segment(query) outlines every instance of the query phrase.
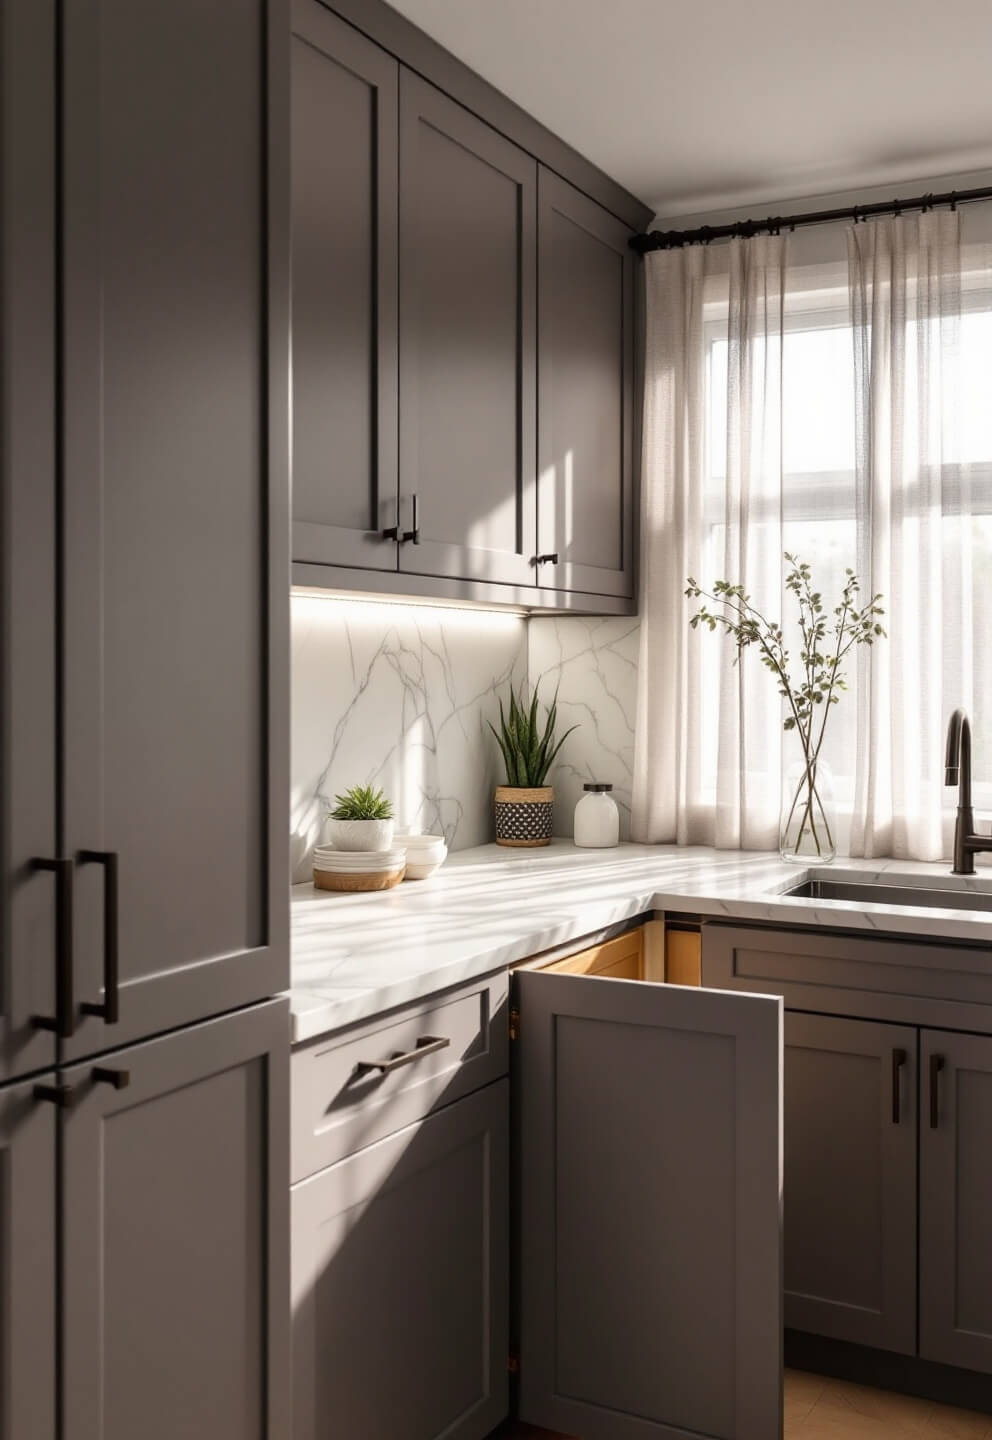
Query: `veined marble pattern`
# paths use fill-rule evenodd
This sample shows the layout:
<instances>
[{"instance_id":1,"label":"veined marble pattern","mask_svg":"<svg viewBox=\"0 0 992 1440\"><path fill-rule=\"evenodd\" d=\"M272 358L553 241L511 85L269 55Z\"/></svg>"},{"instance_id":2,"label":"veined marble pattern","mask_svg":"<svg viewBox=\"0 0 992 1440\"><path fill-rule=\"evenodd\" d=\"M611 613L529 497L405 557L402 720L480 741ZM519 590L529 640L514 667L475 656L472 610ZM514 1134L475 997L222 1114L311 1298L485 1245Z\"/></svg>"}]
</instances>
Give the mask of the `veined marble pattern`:
<instances>
[{"instance_id":1,"label":"veined marble pattern","mask_svg":"<svg viewBox=\"0 0 992 1440\"><path fill-rule=\"evenodd\" d=\"M354 784L375 783L393 799L398 822L426 831L444 833L452 850L475 846L490 840L492 791L501 778L498 748L485 722L498 717L498 699L526 679L526 621L519 614L298 596L292 597L292 695L291 824L293 873L297 880L309 880L311 848L322 838L324 815L336 794Z\"/></svg>"},{"instance_id":2,"label":"veined marble pattern","mask_svg":"<svg viewBox=\"0 0 992 1440\"><path fill-rule=\"evenodd\" d=\"M292 891L291 928L293 1041L297 1043L383 1013L653 911L678 911L740 921L946 939L962 939L973 945L992 947L992 912L898 904L898 893L870 902L804 898L788 892L820 869L784 862L777 852L718 851L701 847L622 845L612 850L578 849L568 840L557 839L544 849L516 850L490 845L453 854L434 877L377 894L329 895L305 883ZM979 875L953 878L945 864L851 859L830 874L837 879L883 880L891 886L992 894L992 862L979 861Z\"/></svg>"},{"instance_id":3,"label":"veined marble pattern","mask_svg":"<svg viewBox=\"0 0 992 1440\"><path fill-rule=\"evenodd\" d=\"M575 723L580 727L564 743L549 780L555 786L555 834L572 835L573 813L586 781L610 782L621 814L621 838L629 838L637 687L639 628L637 618L531 617L528 627L528 668L531 685L540 680L542 698L549 703L558 685L559 725L562 732Z\"/></svg>"}]
</instances>

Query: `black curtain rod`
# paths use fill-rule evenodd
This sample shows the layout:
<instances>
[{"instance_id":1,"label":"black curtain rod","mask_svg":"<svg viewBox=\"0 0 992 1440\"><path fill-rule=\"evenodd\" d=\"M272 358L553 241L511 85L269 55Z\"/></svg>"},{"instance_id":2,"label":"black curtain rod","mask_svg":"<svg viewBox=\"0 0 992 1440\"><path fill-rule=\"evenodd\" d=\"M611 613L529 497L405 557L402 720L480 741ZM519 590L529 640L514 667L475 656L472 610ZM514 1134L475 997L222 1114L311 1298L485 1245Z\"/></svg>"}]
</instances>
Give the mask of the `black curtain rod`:
<instances>
[{"instance_id":1,"label":"black curtain rod","mask_svg":"<svg viewBox=\"0 0 992 1440\"><path fill-rule=\"evenodd\" d=\"M896 199L842 208L755 220L750 219L720 226L706 226L684 231L654 231L632 237L629 246L642 255L651 251L738 237L748 238L761 233L778 234L784 227L793 230L798 227L844 220L862 221L870 217L888 214L898 215L905 210L926 210L947 205L954 209L958 204L992 199L992 186L924 195L904 200Z\"/></svg>"}]
</instances>

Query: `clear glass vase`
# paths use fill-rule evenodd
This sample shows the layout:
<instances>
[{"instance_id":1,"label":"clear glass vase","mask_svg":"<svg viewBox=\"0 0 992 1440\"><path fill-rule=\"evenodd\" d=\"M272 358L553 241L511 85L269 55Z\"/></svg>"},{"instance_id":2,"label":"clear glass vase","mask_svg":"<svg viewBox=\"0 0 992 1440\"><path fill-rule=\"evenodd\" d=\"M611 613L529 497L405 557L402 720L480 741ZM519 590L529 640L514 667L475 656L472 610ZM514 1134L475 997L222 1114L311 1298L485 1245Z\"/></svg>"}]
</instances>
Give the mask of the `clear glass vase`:
<instances>
[{"instance_id":1,"label":"clear glass vase","mask_svg":"<svg viewBox=\"0 0 992 1440\"><path fill-rule=\"evenodd\" d=\"M798 862L830 863L837 854L836 837L837 830L832 775L825 761L819 759L808 763L804 757L790 763L783 778L782 803L780 822L780 853L783 859Z\"/></svg>"}]
</instances>

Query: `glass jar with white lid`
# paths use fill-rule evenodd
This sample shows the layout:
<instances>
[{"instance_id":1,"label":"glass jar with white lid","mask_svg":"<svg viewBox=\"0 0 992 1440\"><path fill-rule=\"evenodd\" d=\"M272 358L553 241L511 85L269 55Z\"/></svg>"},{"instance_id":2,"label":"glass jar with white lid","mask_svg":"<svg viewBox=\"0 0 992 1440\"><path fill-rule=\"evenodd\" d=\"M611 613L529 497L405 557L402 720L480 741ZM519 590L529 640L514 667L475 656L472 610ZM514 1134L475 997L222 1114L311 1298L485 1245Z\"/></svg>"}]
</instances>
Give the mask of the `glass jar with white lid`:
<instances>
[{"instance_id":1,"label":"glass jar with white lid","mask_svg":"<svg viewBox=\"0 0 992 1440\"><path fill-rule=\"evenodd\" d=\"M575 846L583 848L614 848L619 842L619 810L611 794L613 787L610 783L589 782L584 785L585 793L575 806L573 835Z\"/></svg>"}]
</instances>

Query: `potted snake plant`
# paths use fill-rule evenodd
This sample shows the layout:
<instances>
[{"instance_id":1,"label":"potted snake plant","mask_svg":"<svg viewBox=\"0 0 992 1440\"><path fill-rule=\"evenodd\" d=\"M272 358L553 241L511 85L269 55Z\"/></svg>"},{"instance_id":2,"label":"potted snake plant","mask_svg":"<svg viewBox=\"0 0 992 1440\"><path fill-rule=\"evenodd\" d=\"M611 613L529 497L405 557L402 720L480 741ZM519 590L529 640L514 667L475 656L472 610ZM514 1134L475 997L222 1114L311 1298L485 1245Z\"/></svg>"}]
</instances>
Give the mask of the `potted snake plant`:
<instances>
[{"instance_id":1,"label":"potted snake plant","mask_svg":"<svg viewBox=\"0 0 992 1440\"><path fill-rule=\"evenodd\" d=\"M577 726L572 726L556 741L557 709L557 691L550 707L546 707L543 728L538 717L538 686L527 705L522 692L518 698L511 685L508 714L500 700L500 730L489 724L499 744L506 771L506 784L497 787L495 793L496 840L498 844L517 847L538 847L551 843L553 824L553 787L545 783L551 767L564 742Z\"/></svg>"},{"instance_id":2,"label":"potted snake plant","mask_svg":"<svg viewBox=\"0 0 992 1440\"><path fill-rule=\"evenodd\" d=\"M389 850L392 843L394 824L394 812L391 804L382 791L371 786L354 786L344 793L335 796L335 805L328 815L328 832L333 844L341 850L375 852Z\"/></svg>"}]
</instances>

